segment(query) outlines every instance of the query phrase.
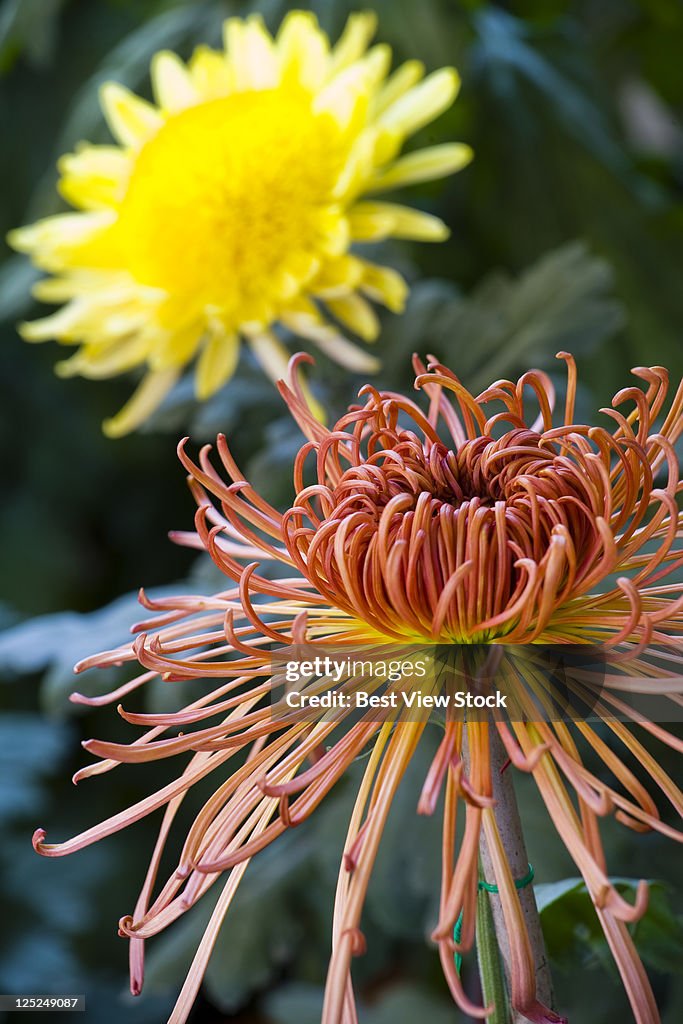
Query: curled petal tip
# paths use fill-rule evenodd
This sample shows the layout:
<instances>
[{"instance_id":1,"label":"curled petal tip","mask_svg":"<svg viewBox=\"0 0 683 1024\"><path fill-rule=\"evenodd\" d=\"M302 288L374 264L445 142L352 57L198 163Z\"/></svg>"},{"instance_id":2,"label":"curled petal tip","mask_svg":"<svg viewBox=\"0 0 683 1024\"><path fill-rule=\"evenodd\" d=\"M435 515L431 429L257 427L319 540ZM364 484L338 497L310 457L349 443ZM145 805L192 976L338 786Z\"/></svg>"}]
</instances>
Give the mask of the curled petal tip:
<instances>
[{"instance_id":1,"label":"curled petal tip","mask_svg":"<svg viewBox=\"0 0 683 1024\"><path fill-rule=\"evenodd\" d=\"M558 1014L554 1011L535 1000L531 1005L512 1007L532 1024L569 1024L567 1017Z\"/></svg>"},{"instance_id":2,"label":"curled petal tip","mask_svg":"<svg viewBox=\"0 0 683 1024\"><path fill-rule=\"evenodd\" d=\"M359 928L353 927L342 933L349 936L351 945L351 952L352 956L356 957L364 955L367 948L367 944L365 936Z\"/></svg>"},{"instance_id":3,"label":"curled petal tip","mask_svg":"<svg viewBox=\"0 0 683 1024\"><path fill-rule=\"evenodd\" d=\"M32 843L34 850L38 853L44 853L44 842L46 835L46 830L39 828L34 831L32 838Z\"/></svg>"}]
</instances>

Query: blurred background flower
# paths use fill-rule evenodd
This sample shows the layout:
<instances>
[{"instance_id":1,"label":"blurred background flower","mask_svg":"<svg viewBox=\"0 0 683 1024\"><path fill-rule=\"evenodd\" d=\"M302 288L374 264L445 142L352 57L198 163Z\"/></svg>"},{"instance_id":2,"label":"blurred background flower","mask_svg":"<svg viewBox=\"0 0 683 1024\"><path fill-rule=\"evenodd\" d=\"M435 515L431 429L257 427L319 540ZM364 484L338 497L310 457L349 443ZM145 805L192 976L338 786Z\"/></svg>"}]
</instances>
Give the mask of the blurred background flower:
<instances>
[{"instance_id":1,"label":"blurred background flower","mask_svg":"<svg viewBox=\"0 0 683 1024\"><path fill-rule=\"evenodd\" d=\"M439 247L399 240L382 246L382 260L400 271L412 288L404 315L385 315L375 353L385 364L382 387L411 387L410 353L432 351L476 391L531 364L551 368L558 348L575 351L583 367L576 416L584 420L621 385L632 365L664 364L677 379L682 369L683 161L683 12L678 5L648 0L600 5L562 0L379 0L379 38L393 47L395 63L419 58L429 72L455 65L463 76L459 102L414 138L416 148L466 139L477 155L465 174L412 186L406 200L456 229ZM119 918L121 892L142 883L138 847L153 838L154 822L60 863L46 864L28 846L37 815L47 829L77 832L92 822L89 801L64 800L67 773L83 766L77 739L111 732L109 712L74 713L66 698L73 687L71 665L86 653L121 643L134 616L136 587L156 581L155 595L211 587L211 567L167 543L163 531L185 525L191 504L177 470L175 440L189 430L197 443L225 430L236 438L236 457L255 486L280 508L291 501L289 461L301 443L273 389L246 352L236 378L199 406L191 377L180 379L142 433L113 445L101 436L100 421L129 397L127 379L54 381L52 346L28 347L17 338L14 323L40 314L26 298L37 275L26 259L6 251L0 274L0 395L4 496L0 511L2 546L2 692L0 805L3 914L13 924L0 939L0 990L86 991L92 1020L155 1023L163 1018L205 925L200 908L158 941L141 1001L125 1000L126 946L100 922ZM289 8L285 3L148 0L5 0L0 7L0 57L4 138L2 231L58 213L56 160L83 138L100 145L109 139L96 99L99 85L113 78L146 98L152 54L169 48L187 60L199 42L219 49L223 19L259 11L274 32ZM244 880L225 939L219 941L194 1020L313 1024L318 1018L328 947L330 898L361 761L316 818L262 856L259 875ZM365 1024L457 1020L423 937L434 925L433 879L439 874L439 835L433 818L414 818L419 789L440 738L436 730L415 755L389 817L363 919L371 953L358 962L358 992ZM559 1001L582 1024L629 1018L625 997L607 979L609 957L589 900L531 787L518 784ZM666 1022L683 1017L683 991L674 978L683 950L673 882L679 873L668 844L651 833L635 844L624 830L606 830L605 847L617 887L632 900L633 876L654 878L650 909L633 930ZM101 811L112 813L168 780L153 764L139 778L123 769L99 788ZM359 381L322 357L314 383L333 419L354 398ZM342 0L308 3L334 40L356 6ZM121 681L113 668L81 683L93 696ZM151 687L146 709L164 710L164 688ZM663 770L677 770L661 755Z\"/></svg>"},{"instance_id":2,"label":"blurred background flower","mask_svg":"<svg viewBox=\"0 0 683 1024\"><path fill-rule=\"evenodd\" d=\"M61 195L80 212L60 213L9 233L8 242L54 276L37 282L32 293L44 302L65 303L56 313L20 326L24 339L81 346L76 354L56 367L61 376L109 377L142 364L148 370L130 402L103 426L108 436L119 436L139 426L159 405L187 365L197 357L195 391L200 401L218 391L235 373L242 339L274 382L286 375L288 353L272 329L277 323L310 340L341 365L363 373L377 369L379 362L343 337L346 330L367 341L375 341L380 327L369 297L398 313L405 305L406 283L399 274L349 252L353 243L395 238L442 241L449 231L440 218L396 204L362 199L405 185L442 178L466 165L472 154L465 144L446 144L399 156L404 141L450 106L460 83L454 69L440 69L425 79L421 62L407 61L390 76L391 49L385 45L370 46L377 20L370 12L350 16L340 40L333 48L311 12L291 11L273 39L258 16L227 19L223 25L224 51L198 45L187 65L168 49L152 56L153 105L114 81L100 88L101 107L117 145L93 146L83 142L59 160Z\"/></svg>"}]
</instances>

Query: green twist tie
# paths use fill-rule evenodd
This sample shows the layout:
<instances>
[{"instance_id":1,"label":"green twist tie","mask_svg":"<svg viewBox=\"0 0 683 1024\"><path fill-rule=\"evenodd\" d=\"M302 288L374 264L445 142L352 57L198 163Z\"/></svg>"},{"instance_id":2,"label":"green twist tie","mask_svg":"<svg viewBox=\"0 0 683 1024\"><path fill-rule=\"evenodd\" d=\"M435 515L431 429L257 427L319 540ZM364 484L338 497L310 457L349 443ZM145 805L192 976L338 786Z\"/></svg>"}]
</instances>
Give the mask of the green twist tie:
<instances>
[{"instance_id":1,"label":"green twist tie","mask_svg":"<svg viewBox=\"0 0 683 1024\"><path fill-rule=\"evenodd\" d=\"M534 866L528 863L528 872L520 879L514 881L515 889L520 890L528 886L533 882L535 875ZM463 912L461 911L454 928L453 936L454 942L459 943L461 939L463 922ZM489 883L484 880L479 880L478 885L478 890L488 892L494 894L498 894L499 890L497 885ZM456 970L460 973L462 962L462 955L457 952L454 955Z\"/></svg>"},{"instance_id":2,"label":"green twist tie","mask_svg":"<svg viewBox=\"0 0 683 1024\"><path fill-rule=\"evenodd\" d=\"M527 874L514 882L516 890L520 890L532 883L535 876L535 872L533 867L529 862ZM478 883L478 888L494 894L498 894L499 890L497 886L480 879Z\"/></svg>"}]
</instances>

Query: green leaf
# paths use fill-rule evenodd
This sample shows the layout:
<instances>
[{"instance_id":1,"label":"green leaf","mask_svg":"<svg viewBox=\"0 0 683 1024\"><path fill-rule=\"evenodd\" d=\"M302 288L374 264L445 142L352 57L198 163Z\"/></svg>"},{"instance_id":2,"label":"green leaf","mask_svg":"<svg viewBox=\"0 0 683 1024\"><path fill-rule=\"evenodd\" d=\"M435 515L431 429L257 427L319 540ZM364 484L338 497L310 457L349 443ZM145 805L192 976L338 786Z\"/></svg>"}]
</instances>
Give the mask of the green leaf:
<instances>
[{"instance_id":1,"label":"green leaf","mask_svg":"<svg viewBox=\"0 0 683 1024\"><path fill-rule=\"evenodd\" d=\"M66 0L5 0L0 11L0 73L8 70L19 55L25 53L32 64L42 66L52 57L56 39L59 17Z\"/></svg>"},{"instance_id":2,"label":"green leaf","mask_svg":"<svg viewBox=\"0 0 683 1024\"><path fill-rule=\"evenodd\" d=\"M60 724L46 721L36 714L5 711L0 719L0 821L5 826L8 820L17 816L30 816L42 810L46 796L42 781L64 757L71 737L69 731Z\"/></svg>"},{"instance_id":3,"label":"green leaf","mask_svg":"<svg viewBox=\"0 0 683 1024\"><path fill-rule=\"evenodd\" d=\"M130 626L148 613L139 606L137 591L126 595L92 613L65 612L41 616L20 623L0 632L0 668L7 683L13 677L42 672L46 673L41 695L44 709L53 714L66 714L69 710L68 695L76 689L92 693L106 692L121 673L118 669L93 669L75 678L73 671L74 664L86 656L121 645L130 639ZM152 596L186 592L192 588L186 581L166 588L154 588Z\"/></svg>"},{"instance_id":4,"label":"green leaf","mask_svg":"<svg viewBox=\"0 0 683 1024\"><path fill-rule=\"evenodd\" d=\"M7 320L13 321L24 315L32 303L31 288L40 275L26 257L17 255L6 259L0 268L0 322Z\"/></svg>"},{"instance_id":5,"label":"green leaf","mask_svg":"<svg viewBox=\"0 0 683 1024\"><path fill-rule=\"evenodd\" d=\"M598 962L609 962L609 951L585 883L579 878L569 878L553 883L535 885L534 890L549 954L556 963L568 969L580 962L589 967ZM664 972L676 971L683 955L683 921L672 908L667 888L662 882L651 881L648 909L642 919L630 928L639 953L647 965ZM634 900L638 879L615 877L610 880L627 899Z\"/></svg>"},{"instance_id":6,"label":"green leaf","mask_svg":"<svg viewBox=\"0 0 683 1024\"><path fill-rule=\"evenodd\" d=\"M553 365L555 352L564 349L577 353L589 351L614 334L624 323L623 308L613 295L614 278L610 266L602 259L592 254L583 242L573 242L547 253L516 279L500 271L489 275L468 295L463 295L449 282L434 280L419 282L414 286L404 318L392 326L392 350L396 349L396 356L407 360L409 352L432 353L456 369L467 385L476 392L497 378L513 374L529 363L544 366Z\"/></svg>"},{"instance_id":7,"label":"green leaf","mask_svg":"<svg viewBox=\"0 0 683 1024\"><path fill-rule=\"evenodd\" d=\"M393 986L375 1003L367 1008L362 1017L363 1024L414 1024L419 1021L429 1022L429 1024L453 1024L457 1018L452 1005L445 1001L440 1001L433 995L412 984L399 984Z\"/></svg>"},{"instance_id":8,"label":"green leaf","mask_svg":"<svg viewBox=\"0 0 683 1024\"><path fill-rule=\"evenodd\" d=\"M262 1004L269 1024L290 1024L295 1021L299 1024L319 1024L323 1005L324 990L320 987L302 983L292 983L275 989L264 997Z\"/></svg>"},{"instance_id":9,"label":"green leaf","mask_svg":"<svg viewBox=\"0 0 683 1024\"><path fill-rule=\"evenodd\" d=\"M440 734L435 727L424 734L393 801L382 839L366 901L366 911L383 933L395 938L424 943L437 919L438 880L440 871L440 845L441 823L439 812L429 816L418 815L416 809L421 789L428 771Z\"/></svg>"},{"instance_id":10,"label":"green leaf","mask_svg":"<svg viewBox=\"0 0 683 1024\"><path fill-rule=\"evenodd\" d=\"M473 66L488 79L493 91L505 96L509 106L524 110L528 105L519 86L523 83L535 90L552 107L552 113L572 136L643 199L656 202L661 198L657 187L638 172L613 131L603 111L585 87L568 71L546 57L534 43L530 27L522 20L491 5L474 15L473 24L479 39L470 52ZM562 22L554 26L558 34L562 33Z\"/></svg>"}]
</instances>

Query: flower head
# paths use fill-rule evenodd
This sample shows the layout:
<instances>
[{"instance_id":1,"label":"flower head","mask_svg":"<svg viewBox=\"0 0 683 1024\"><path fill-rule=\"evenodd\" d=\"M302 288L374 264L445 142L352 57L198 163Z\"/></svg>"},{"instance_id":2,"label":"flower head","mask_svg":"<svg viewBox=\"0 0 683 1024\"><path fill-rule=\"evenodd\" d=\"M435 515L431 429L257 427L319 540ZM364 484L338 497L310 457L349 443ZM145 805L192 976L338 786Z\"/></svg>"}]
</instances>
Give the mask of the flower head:
<instances>
[{"instance_id":1,"label":"flower head","mask_svg":"<svg viewBox=\"0 0 683 1024\"><path fill-rule=\"evenodd\" d=\"M21 326L23 336L32 342L55 338L80 349L59 367L60 374L103 378L143 365L149 369L138 391L119 415L105 425L110 436L124 434L146 418L172 386L183 367L196 358L197 397L206 399L232 375L244 339L274 381L286 375L286 354L272 330L277 323L311 340L337 362L363 372L376 369L376 361L342 336L339 326L371 342L380 329L370 299L400 312L407 289L401 275L351 252L351 245L393 237L433 241L446 238L447 228L437 217L364 196L452 173L467 164L472 154L465 144L445 144L399 156L405 140L451 105L460 84L455 70L443 69L423 78L423 65L411 60L389 76L391 50L383 44L368 48L377 21L370 12L351 16L341 39L333 48L312 14L293 10L272 39L258 15L225 22L225 51L199 47L187 65L170 51L156 54L151 71L156 104L148 103L114 82L103 85L100 103L117 145L84 145L60 160L60 192L79 211L53 216L10 233L10 242L54 276L37 284L37 297L65 305L51 316Z\"/></svg>"},{"instance_id":2,"label":"flower head","mask_svg":"<svg viewBox=\"0 0 683 1024\"><path fill-rule=\"evenodd\" d=\"M452 994L465 1013L481 1018L491 1011L466 996L452 955L473 945L480 837L486 838L510 949L512 1004L532 1022L561 1020L538 1000L531 948L496 813L491 752L493 736L516 768L533 775L550 818L584 878L624 981L637 1021L657 1021L657 1008L626 925L643 915L648 887L642 882L632 906L608 879L600 835L600 819L611 814L636 832L654 829L680 840L681 834L661 819L654 799L626 762L634 757L680 814L680 791L636 735L636 728L679 751L682 743L640 713L632 729L618 717L620 685L640 675L651 690L674 691L675 671L654 678L643 653L647 643L674 644L683 633L683 587L671 579L683 561L677 542L683 523L676 501L682 482L673 445L683 429L683 383L664 414L668 377L661 366L633 371L645 385L618 392L602 427L574 423L576 372L572 357L561 354L568 365L567 399L559 423L553 420L554 393L549 377L536 370L472 396L446 366L416 362L416 387L428 396L427 410L408 397L364 387L362 398L330 431L311 414L297 378L298 356L282 394L307 438L294 465L296 503L283 515L263 500L245 480L221 435L216 442L217 468L207 445L194 463L181 443L180 455L197 502L196 533L176 534L177 542L207 550L228 581L222 593L141 601L156 615L137 625L135 642L86 660L80 668L138 661L145 671L103 698L74 697L87 704L119 700L153 678L205 680L207 692L176 714L121 713L128 722L148 728L130 745L91 740L84 746L102 760L78 773L78 779L127 764L191 754L176 779L156 793L62 845L48 845L41 829L33 839L39 852L54 857L83 847L164 806L158 844L134 912L120 922L121 933L130 938L132 991L142 986L144 942L192 906L220 877L225 885L171 1020L183 1021L196 994L218 928L251 857L312 812L362 751L370 753L348 832L338 888L324 1024L346 1020L352 956L363 950L360 914L390 804L428 722L400 716L287 721L274 715L267 699L273 683L271 651L293 644L447 642L515 645L596 643L616 653L596 713L602 716L611 744L588 723L536 720L533 709L511 721L449 716L417 808L431 815L443 796L444 812L440 917L433 933ZM196 782L211 774L216 786L189 829L176 869L158 888L155 879L176 811ZM604 759L608 781L584 764L582 748ZM456 811L460 801L465 807L464 834L456 841ZM282 579L260 569L268 560L286 567ZM529 422L525 399L533 397L539 414ZM312 484L303 478L309 461L317 478Z\"/></svg>"}]
</instances>

